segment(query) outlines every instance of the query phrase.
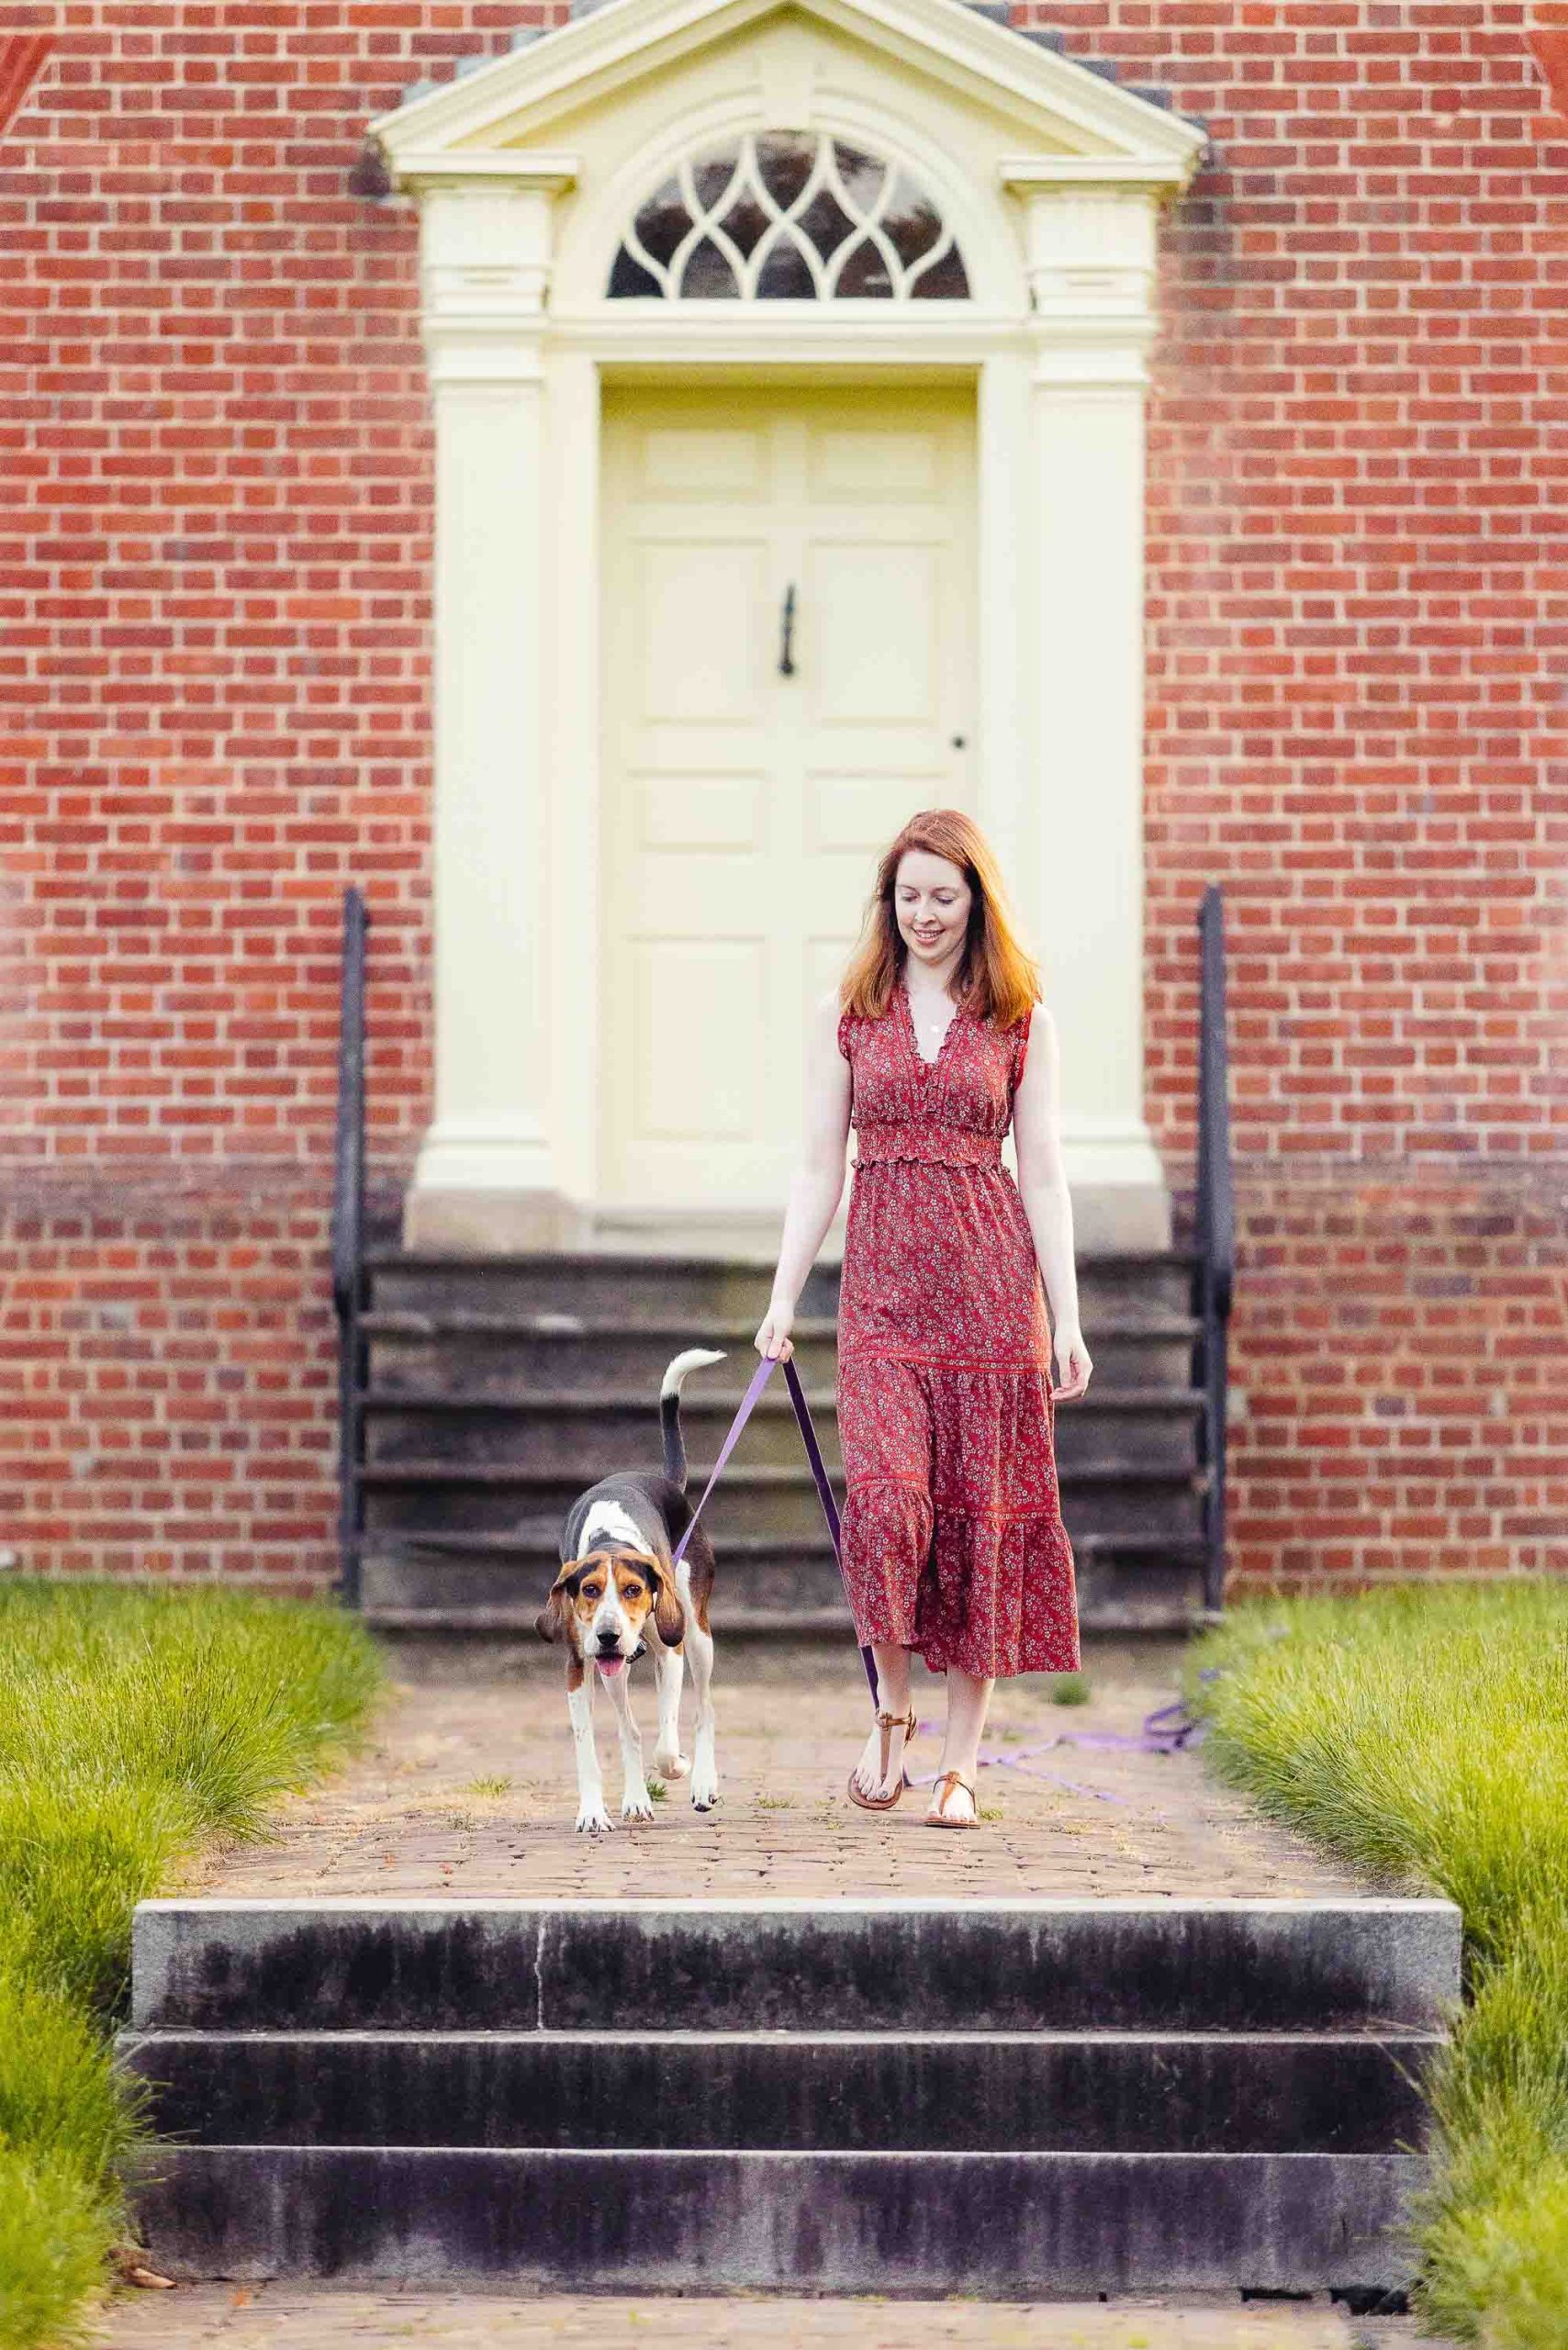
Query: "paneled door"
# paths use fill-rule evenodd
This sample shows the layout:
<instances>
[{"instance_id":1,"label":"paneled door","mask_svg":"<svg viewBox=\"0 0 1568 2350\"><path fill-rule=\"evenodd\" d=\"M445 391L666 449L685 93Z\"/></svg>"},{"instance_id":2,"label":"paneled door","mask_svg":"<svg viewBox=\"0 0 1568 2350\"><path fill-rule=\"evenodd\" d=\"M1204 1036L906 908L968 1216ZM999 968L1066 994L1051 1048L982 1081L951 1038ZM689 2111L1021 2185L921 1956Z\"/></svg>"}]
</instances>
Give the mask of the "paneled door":
<instances>
[{"instance_id":1,"label":"paneled door","mask_svg":"<svg viewBox=\"0 0 1568 2350\"><path fill-rule=\"evenodd\" d=\"M857 934L877 857L909 814L927 805L969 805L976 729L975 439L972 387L842 390L607 390L604 441L603 831L601 1198L606 1205L687 1211L781 1208L801 1140L807 1027L812 1002L833 984Z\"/></svg>"}]
</instances>

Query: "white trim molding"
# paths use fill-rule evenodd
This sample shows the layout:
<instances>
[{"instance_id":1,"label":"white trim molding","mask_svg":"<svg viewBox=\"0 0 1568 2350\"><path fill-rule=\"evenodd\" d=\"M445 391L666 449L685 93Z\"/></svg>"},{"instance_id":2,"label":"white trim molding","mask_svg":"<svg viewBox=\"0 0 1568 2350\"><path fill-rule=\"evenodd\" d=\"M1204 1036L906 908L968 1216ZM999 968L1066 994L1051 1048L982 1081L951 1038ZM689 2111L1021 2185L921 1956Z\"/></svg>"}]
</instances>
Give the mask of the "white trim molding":
<instances>
[{"instance_id":1,"label":"white trim molding","mask_svg":"<svg viewBox=\"0 0 1568 2350\"><path fill-rule=\"evenodd\" d=\"M1185 185L1205 147L1202 130L950 0L612 0L371 125L396 179L420 204L422 323L435 416L435 1113L409 1201L409 1237L431 1242L540 1244L592 1237L598 1189L599 1004L591 944L599 919L599 412L603 378L722 373L900 383L944 373L973 382L980 412L980 817L1006 862L1022 917L1037 936L1061 1043L1067 1158L1083 1236L1159 1245L1169 1239L1169 1197L1142 1113L1143 428L1159 204ZM653 169L716 133L778 128L783 92L791 129L832 131L908 162L957 225L973 298L930 302L608 298L608 261Z\"/></svg>"},{"instance_id":2,"label":"white trim molding","mask_svg":"<svg viewBox=\"0 0 1568 2350\"><path fill-rule=\"evenodd\" d=\"M888 55L904 68L934 75L959 99L1035 118L1050 130L1052 147L1166 165L1172 186L1186 183L1206 142L1203 129L952 0L791 0L795 10ZM711 46L778 13L779 0L610 0L519 50L375 118L368 128L400 172L405 151L511 144L496 134L521 122L559 117L589 98L602 105L629 81L668 72L700 48Z\"/></svg>"}]
</instances>

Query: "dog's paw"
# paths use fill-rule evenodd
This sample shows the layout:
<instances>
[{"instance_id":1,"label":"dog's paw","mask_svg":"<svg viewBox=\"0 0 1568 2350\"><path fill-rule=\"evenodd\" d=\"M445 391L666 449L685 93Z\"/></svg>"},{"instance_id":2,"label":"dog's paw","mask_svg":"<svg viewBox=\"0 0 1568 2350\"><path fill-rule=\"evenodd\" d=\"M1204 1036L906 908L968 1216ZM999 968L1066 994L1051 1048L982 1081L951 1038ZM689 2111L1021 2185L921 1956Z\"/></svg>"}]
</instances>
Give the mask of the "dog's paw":
<instances>
[{"instance_id":1,"label":"dog's paw","mask_svg":"<svg viewBox=\"0 0 1568 2350\"><path fill-rule=\"evenodd\" d=\"M655 1816L652 1797L645 1787L628 1790L624 1795L622 1806L622 1820L651 1821Z\"/></svg>"},{"instance_id":2,"label":"dog's paw","mask_svg":"<svg viewBox=\"0 0 1568 2350\"><path fill-rule=\"evenodd\" d=\"M693 1777L690 1792L691 1806L695 1810L704 1812L717 1807L722 1799L716 1778L712 1777L700 1778Z\"/></svg>"},{"instance_id":3,"label":"dog's paw","mask_svg":"<svg viewBox=\"0 0 1568 2350\"><path fill-rule=\"evenodd\" d=\"M689 1776L691 1769L690 1760L677 1752L671 1755L655 1754L655 1767L658 1775L667 1781L680 1780Z\"/></svg>"},{"instance_id":4,"label":"dog's paw","mask_svg":"<svg viewBox=\"0 0 1568 2350\"><path fill-rule=\"evenodd\" d=\"M611 1832L612 1824L601 1801L584 1805L577 1816L576 1825L577 1832L593 1834Z\"/></svg>"}]
</instances>

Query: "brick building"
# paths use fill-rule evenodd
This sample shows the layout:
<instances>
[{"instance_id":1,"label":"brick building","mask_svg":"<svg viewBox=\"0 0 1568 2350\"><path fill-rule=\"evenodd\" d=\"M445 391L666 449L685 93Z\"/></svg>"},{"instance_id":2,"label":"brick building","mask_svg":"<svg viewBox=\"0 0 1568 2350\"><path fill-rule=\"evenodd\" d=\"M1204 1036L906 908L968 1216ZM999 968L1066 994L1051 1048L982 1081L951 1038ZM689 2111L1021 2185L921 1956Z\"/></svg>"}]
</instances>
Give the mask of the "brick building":
<instances>
[{"instance_id":1,"label":"brick building","mask_svg":"<svg viewBox=\"0 0 1568 2350\"><path fill-rule=\"evenodd\" d=\"M1197 893L1226 889L1239 1248L1230 1564L1237 1584L1568 1565L1568 805L1562 748L1568 125L1553 95L1568 10L1488 0L1102 0L976 8L944 0L612 0L602 6L69 3L16 8L0 84L5 282L4 1388L0 1539L27 1564L323 1584L333 1572L335 1375L327 1271L341 892L369 896L371 1190L380 1225L431 1248L689 1245L699 1233L776 1234L798 1102L801 1017L853 936L874 852L913 806L969 804L1000 845L1061 1027L1073 1187L1084 1247L1160 1248L1193 1189Z\"/></svg>"}]
</instances>

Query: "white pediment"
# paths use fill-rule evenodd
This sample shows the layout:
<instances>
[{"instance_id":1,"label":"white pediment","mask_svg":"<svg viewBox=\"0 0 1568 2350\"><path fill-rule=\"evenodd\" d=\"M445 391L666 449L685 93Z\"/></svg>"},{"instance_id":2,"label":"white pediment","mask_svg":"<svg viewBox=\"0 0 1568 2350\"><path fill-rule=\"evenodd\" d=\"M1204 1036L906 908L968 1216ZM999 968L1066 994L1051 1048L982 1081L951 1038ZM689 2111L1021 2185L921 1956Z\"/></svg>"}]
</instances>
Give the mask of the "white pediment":
<instances>
[{"instance_id":1,"label":"white pediment","mask_svg":"<svg viewBox=\"0 0 1568 2350\"><path fill-rule=\"evenodd\" d=\"M466 178L564 181L575 176L575 138L583 121L615 107L641 86L689 73L707 53L749 39L785 50L784 28L802 26L878 62L893 83L918 81L940 92L944 105L987 119L999 177L1018 185L1080 181L1175 190L1189 179L1206 143L1202 129L955 0L608 0L606 5L374 120L369 129L405 185Z\"/></svg>"}]
</instances>

